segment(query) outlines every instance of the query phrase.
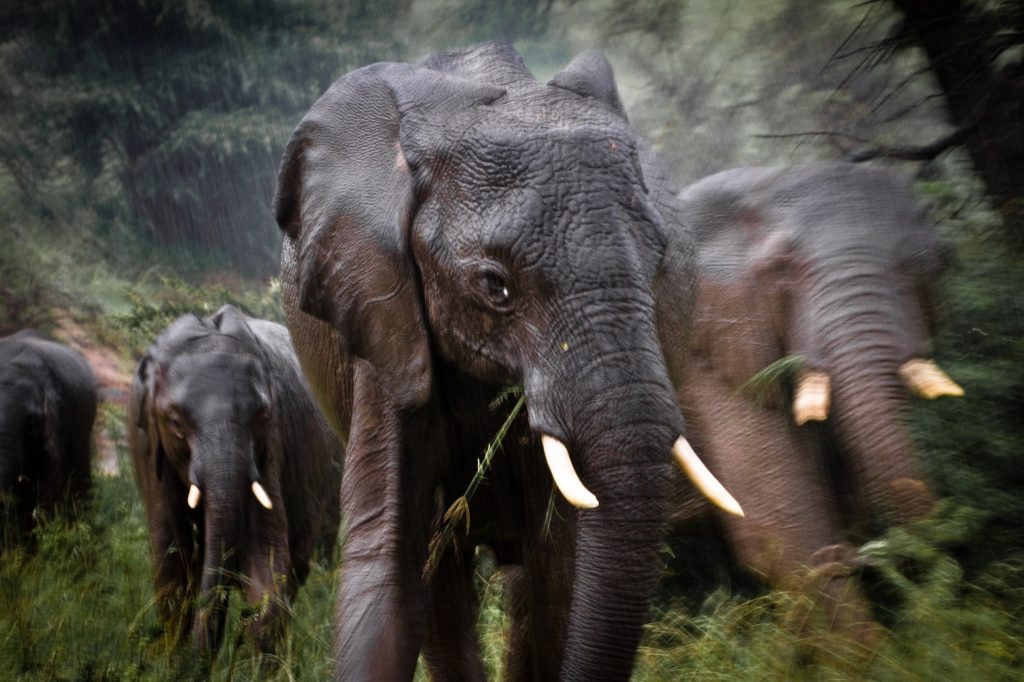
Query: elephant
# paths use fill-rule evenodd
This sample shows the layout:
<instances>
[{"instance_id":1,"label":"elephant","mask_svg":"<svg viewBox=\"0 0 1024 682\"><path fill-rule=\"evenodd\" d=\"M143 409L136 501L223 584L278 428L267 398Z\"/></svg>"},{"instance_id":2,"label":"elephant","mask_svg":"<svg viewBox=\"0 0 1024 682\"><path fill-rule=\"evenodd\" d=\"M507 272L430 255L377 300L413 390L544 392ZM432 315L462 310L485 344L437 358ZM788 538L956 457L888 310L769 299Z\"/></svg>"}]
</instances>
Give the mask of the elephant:
<instances>
[{"instance_id":1,"label":"elephant","mask_svg":"<svg viewBox=\"0 0 1024 682\"><path fill-rule=\"evenodd\" d=\"M187 314L166 326L136 367L126 421L133 468L147 518L159 616L178 642L191 634L204 662L209 663L216 656L223 634L229 588L238 587L256 611L246 627L260 651L273 652L287 625L288 605L307 577L315 548L329 558L338 533L342 446L315 404L300 369L286 329L280 324L247 316L228 304L206 319Z\"/></svg>"},{"instance_id":2,"label":"elephant","mask_svg":"<svg viewBox=\"0 0 1024 682\"><path fill-rule=\"evenodd\" d=\"M608 61L597 51L581 54L545 84L536 80L512 46L493 42L425 57L416 63L378 63L351 72L336 81L297 125L282 158L273 210L283 234L282 287L287 320L300 362L326 415L347 446L341 497L345 537L337 610L335 675L345 681L412 679L420 650L434 679L482 679L472 575L476 547L484 547L516 577L508 582L514 621L506 668L510 679L624 680L629 678L659 567L675 455L708 495L739 512L738 505L691 452L676 395L687 340L694 271L692 237L677 228L669 177L630 129ZM506 417L492 402L516 385L521 388L526 410L510 422L483 484L465 496L482 454ZM469 510L433 571L424 570L431 540L461 503Z\"/></svg>"},{"instance_id":3,"label":"elephant","mask_svg":"<svg viewBox=\"0 0 1024 682\"><path fill-rule=\"evenodd\" d=\"M0 339L0 511L3 517L3 531L11 533L11 541L19 540L31 529L38 512L71 511L77 504L85 501L91 485L91 436L97 409L96 381L88 363L78 351L45 338L34 330L24 330Z\"/></svg>"},{"instance_id":4,"label":"elephant","mask_svg":"<svg viewBox=\"0 0 1024 682\"><path fill-rule=\"evenodd\" d=\"M824 163L790 168L740 168L712 175L683 189L677 196L698 245L698 287L692 345L679 398L697 448L745 506L744 522L722 517L727 544L738 561L775 586L798 588L821 595L831 626L863 642L872 642L879 632L859 581L855 545L888 526L906 523L927 513L933 503L906 420L910 391L926 398L962 394L963 390L927 358L937 316L937 283L948 262L948 251L904 180L887 170L844 163ZM792 360L788 379L751 391L751 378L782 360ZM700 516L707 506L684 501L690 492L680 489L675 521L682 523Z\"/></svg>"}]
</instances>

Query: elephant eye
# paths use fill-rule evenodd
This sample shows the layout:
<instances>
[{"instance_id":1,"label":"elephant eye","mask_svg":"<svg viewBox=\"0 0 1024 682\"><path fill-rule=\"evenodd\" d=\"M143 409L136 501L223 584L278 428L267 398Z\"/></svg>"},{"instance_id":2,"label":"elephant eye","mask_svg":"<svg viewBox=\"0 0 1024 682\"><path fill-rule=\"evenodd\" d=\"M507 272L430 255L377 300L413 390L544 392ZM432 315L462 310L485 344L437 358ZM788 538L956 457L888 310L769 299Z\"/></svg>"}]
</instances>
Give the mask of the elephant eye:
<instances>
[{"instance_id":1,"label":"elephant eye","mask_svg":"<svg viewBox=\"0 0 1024 682\"><path fill-rule=\"evenodd\" d=\"M478 285L482 294L493 307L500 309L505 309L509 307L512 298L511 289L506 275L502 272L493 267L485 267L478 272Z\"/></svg>"},{"instance_id":2,"label":"elephant eye","mask_svg":"<svg viewBox=\"0 0 1024 682\"><path fill-rule=\"evenodd\" d=\"M185 439L185 431L183 422L179 414L175 412L172 412L168 414L167 422L168 428L172 435L180 439Z\"/></svg>"}]
</instances>

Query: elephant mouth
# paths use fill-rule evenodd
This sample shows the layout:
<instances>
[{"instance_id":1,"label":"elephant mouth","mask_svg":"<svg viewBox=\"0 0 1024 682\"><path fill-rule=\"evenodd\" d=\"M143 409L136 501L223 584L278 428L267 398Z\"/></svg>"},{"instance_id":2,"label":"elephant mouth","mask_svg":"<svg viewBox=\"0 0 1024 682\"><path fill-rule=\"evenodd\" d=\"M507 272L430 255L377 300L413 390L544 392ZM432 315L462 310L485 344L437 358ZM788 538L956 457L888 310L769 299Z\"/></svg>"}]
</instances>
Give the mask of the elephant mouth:
<instances>
[{"instance_id":1,"label":"elephant mouth","mask_svg":"<svg viewBox=\"0 0 1024 682\"><path fill-rule=\"evenodd\" d=\"M558 489L565 499L577 509L592 509L599 506L599 500L580 480L571 461L567 447L555 437L544 434L541 439L547 465ZM672 448L672 457L694 485L714 504L729 513L740 517L744 516L741 506L704 464L684 437L679 435Z\"/></svg>"}]
</instances>

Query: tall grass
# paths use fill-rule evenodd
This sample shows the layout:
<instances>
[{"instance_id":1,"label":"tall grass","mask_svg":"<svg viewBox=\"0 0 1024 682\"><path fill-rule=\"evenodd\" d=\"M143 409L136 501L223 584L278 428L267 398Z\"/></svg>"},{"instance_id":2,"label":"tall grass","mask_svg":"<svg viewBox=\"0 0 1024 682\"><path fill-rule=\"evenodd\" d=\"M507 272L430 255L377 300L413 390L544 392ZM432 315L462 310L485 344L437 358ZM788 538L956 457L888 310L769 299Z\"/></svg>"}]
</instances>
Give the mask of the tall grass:
<instances>
[{"instance_id":1,"label":"tall grass","mask_svg":"<svg viewBox=\"0 0 1024 682\"><path fill-rule=\"evenodd\" d=\"M33 548L8 547L0 557L0 679L43 680L161 680L187 678L200 674L190 649L176 646L159 626L153 595L147 533L140 501L121 445L121 474L96 479L92 501L73 520L51 519L35 531ZM244 609L237 596L231 602L223 648L209 673L209 680L257 679L327 680L331 663L331 616L338 571L314 563L308 580L292 607L292 625L277 660L263 660L246 638L243 625Z\"/></svg>"},{"instance_id":2,"label":"tall grass","mask_svg":"<svg viewBox=\"0 0 1024 682\"><path fill-rule=\"evenodd\" d=\"M968 575L963 563L988 522L987 514L947 501L928 519L909 528L894 530L861 550L868 578L885 597L883 618L892 628L877 650L866 650L829 632L808 598L777 591L746 599L718 590L693 609L676 599L659 608L647 629L633 679L644 682L676 679L725 680L1011 680L1024 675L1024 555L1008 555ZM176 648L158 625L151 584L148 545L141 506L121 446L122 474L97 479L92 502L73 521L51 520L35 532L35 549L7 548L0 560L0 679L43 680L167 680L200 675L188 646ZM323 680L331 676L331 624L338 569L316 565L293 606L290 632L275 661L262 658L246 638L243 624L246 610L237 596L231 602L223 648L208 675L211 680ZM501 574L487 558L478 569L477 583L482 605L478 624L486 667L491 678L499 678L508 623L502 608ZM429 679L421 666L416 679Z\"/></svg>"}]
</instances>

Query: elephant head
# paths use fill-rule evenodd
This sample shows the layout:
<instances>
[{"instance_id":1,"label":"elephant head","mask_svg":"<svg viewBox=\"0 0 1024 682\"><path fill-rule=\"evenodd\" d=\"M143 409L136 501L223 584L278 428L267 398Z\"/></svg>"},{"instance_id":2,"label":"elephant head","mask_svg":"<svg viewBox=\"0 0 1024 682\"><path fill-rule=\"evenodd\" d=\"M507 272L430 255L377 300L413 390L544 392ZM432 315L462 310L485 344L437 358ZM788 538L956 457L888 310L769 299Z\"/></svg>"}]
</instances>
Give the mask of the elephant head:
<instances>
[{"instance_id":1,"label":"elephant head","mask_svg":"<svg viewBox=\"0 0 1024 682\"><path fill-rule=\"evenodd\" d=\"M228 305L207 319L188 314L176 320L161 333L137 368L129 421L133 428L133 462L149 518L158 593L164 618L173 621L182 616L173 609L190 610L190 599L199 596L193 631L198 647L213 656L219 647L228 586L242 587L251 603L261 604L260 621L272 622L279 597L278 577L291 578L289 529L282 486L283 461L277 379L265 342L258 339L249 319ZM273 639L260 628L260 636Z\"/></svg>"},{"instance_id":2,"label":"elephant head","mask_svg":"<svg viewBox=\"0 0 1024 682\"><path fill-rule=\"evenodd\" d=\"M428 443L409 441L407 423L426 413L445 423L449 440L489 422L485 404L481 414L444 414L450 396L468 377L494 386L523 385L530 425L560 492L577 508L576 565L563 676L584 679L616 679L628 676L656 569L673 447L700 476L706 474L686 444L674 387L679 350L686 343L693 245L685 232L671 228L664 190L648 183L639 145L622 110L608 63L596 52L580 56L547 84L537 83L510 46L489 44L459 52L431 56L416 64L378 64L352 72L335 83L298 125L283 159L274 209L285 236L282 279L298 353L324 408L349 441L346 467L354 467L367 441L375 443L373 457L394 456L399 463L427 455ZM390 635L385 629L373 642L341 623L341 676L358 677L356 659L370 655L355 642L381 650ZM368 492L352 489L348 495L349 547L361 541L360 503ZM342 579L342 621L366 605L346 605L351 590ZM621 573L611 570L624 555L632 558ZM382 504L400 508L401 500L384 496ZM734 504L724 491L717 491L723 504ZM472 463L480 450L459 455ZM346 558L346 572L359 570ZM539 447L523 456L540 457Z\"/></svg>"},{"instance_id":3,"label":"elephant head","mask_svg":"<svg viewBox=\"0 0 1024 682\"><path fill-rule=\"evenodd\" d=\"M96 409L95 381L86 360L75 351L43 338L32 331L24 331L0 340L0 492L16 526L23 530L27 529L32 510L37 506L50 512L59 504L80 498L88 487L90 479L90 437Z\"/></svg>"},{"instance_id":4,"label":"elephant head","mask_svg":"<svg viewBox=\"0 0 1024 682\"><path fill-rule=\"evenodd\" d=\"M927 358L935 322L936 286L945 264L945 250L903 181L888 172L861 166L835 164L785 169L740 169L717 174L692 185L680 194L696 230L700 256L700 287L695 353L704 357L728 385L738 389L754 374L788 355L802 355L803 364L792 389L792 417L796 425L823 420L840 447L855 517L866 512L883 524L920 516L930 505L930 496L921 480L914 448L904 423L909 391L930 398L963 392ZM777 392L775 401L790 397Z\"/></svg>"}]
</instances>

